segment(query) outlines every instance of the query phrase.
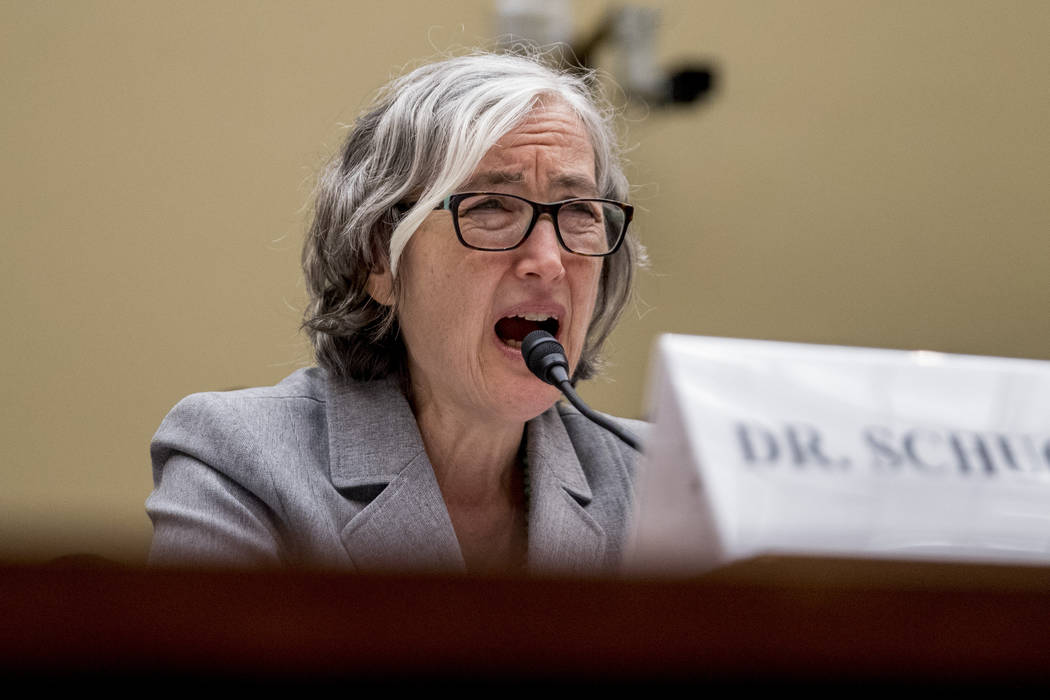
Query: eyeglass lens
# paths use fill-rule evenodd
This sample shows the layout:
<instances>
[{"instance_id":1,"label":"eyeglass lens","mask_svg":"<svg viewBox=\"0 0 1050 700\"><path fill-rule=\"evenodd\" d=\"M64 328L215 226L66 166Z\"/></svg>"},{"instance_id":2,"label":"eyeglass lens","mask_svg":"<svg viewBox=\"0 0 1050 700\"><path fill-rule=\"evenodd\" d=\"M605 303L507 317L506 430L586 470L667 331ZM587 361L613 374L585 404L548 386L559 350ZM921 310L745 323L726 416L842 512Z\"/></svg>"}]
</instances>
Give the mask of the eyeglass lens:
<instances>
[{"instance_id":1,"label":"eyeglass lens","mask_svg":"<svg viewBox=\"0 0 1050 700\"><path fill-rule=\"evenodd\" d=\"M515 247L524 238L533 216L533 208L529 202L513 197L490 194L466 197L458 203L458 218L460 234L468 245L485 249L503 249ZM625 215L620 207L603 201L581 199L562 205L557 214L558 229L565 244L571 251L587 254L601 254L609 252L618 240L623 230Z\"/></svg>"}]
</instances>

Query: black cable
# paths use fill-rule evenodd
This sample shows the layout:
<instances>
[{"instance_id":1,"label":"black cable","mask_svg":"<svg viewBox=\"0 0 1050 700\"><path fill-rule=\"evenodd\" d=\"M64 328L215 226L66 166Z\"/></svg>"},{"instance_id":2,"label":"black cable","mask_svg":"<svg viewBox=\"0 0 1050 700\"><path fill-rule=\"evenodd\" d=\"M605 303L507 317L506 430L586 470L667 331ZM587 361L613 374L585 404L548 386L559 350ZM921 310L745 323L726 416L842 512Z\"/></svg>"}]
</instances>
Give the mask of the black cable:
<instances>
[{"instance_id":1,"label":"black cable","mask_svg":"<svg viewBox=\"0 0 1050 700\"><path fill-rule=\"evenodd\" d=\"M565 380L558 383L558 387L574 407L590 420L611 432L628 445L637 451L642 452L640 441L633 433L605 417L587 406L577 394L569 381Z\"/></svg>"},{"instance_id":2,"label":"black cable","mask_svg":"<svg viewBox=\"0 0 1050 700\"><path fill-rule=\"evenodd\" d=\"M612 433L636 451L642 451L639 439L626 429L588 407L576 393L568 377L568 365L562 345L548 332L541 330L531 331L523 340L521 350L524 361L532 373L543 381L560 389L573 406L577 408L588 419Z\"/></svg>"}]
</instances>

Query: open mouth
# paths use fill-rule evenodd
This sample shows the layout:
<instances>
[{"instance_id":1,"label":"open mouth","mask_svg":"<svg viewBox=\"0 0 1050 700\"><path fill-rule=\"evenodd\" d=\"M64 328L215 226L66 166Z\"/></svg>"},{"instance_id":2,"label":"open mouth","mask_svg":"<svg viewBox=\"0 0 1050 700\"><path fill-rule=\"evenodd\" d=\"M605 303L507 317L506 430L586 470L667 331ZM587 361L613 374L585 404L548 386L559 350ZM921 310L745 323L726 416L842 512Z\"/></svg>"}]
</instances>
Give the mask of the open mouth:
<instances>
[{"instance_id":1,"label":"open mouth","mask_svg":"<svg viewBox=\"0 0 1050 700\"><path fill-rule=\"evenodd\" d=\"M520 349L524 338L529 333L536 330L545 330L556 337L560 323L557 318L546 314L538 313L525 313L527 314L503 317L495 325L495 332L503 343L515 349Z\"/></svg>"}]
</instances>

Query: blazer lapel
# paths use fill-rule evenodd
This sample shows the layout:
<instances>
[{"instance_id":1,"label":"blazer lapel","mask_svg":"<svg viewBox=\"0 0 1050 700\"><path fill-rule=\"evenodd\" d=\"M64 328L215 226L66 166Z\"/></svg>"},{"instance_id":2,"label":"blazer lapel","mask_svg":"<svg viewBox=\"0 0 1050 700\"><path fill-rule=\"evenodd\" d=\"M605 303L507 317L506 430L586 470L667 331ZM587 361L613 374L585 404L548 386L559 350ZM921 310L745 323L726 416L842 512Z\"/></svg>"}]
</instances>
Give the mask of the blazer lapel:
<instances>
[{"instance_id":1,"label":"blazer lapel","mask_svg":"<svg viewBox=\"0 0 1050 700\"><path fill-rule=\"evenodd\" d=\"M527 436L527 450L530 488L528 557L530 570L537 572L588 572L600 568L606 548L606 533L584 508L592 499L592 493L565 427L555 407L529 422Z\"/></svg>"},{"instance_id":2,"label":"blazer lapel","mask_svg":"<svg viewBox=\"0 0 1050 700\"><path fill-rule=\"evenodd\" d=\"M393 380L346 383L328 379L328 413L329 457L332 483L350 500L361 503L363 507L344 524L340 536L349 557L358 569L415 569L463 571L465 566L455 533L410 407Z\"/></svg>"},{"instance_id":3,"label":"blazer lapel","mask_svg":"<svg viewBox=\"0 0 1050 700\"><path fill-rule=\"evenodd\" d=\"M411 409L393 380L344 383L329 378L327 400L329 455L332 483L349 499L362 505L343 526L339 537L355 567L368 570L404 568L464 572L465 564L450 518ZM607 547L605 530L585 511L593 496L576 453L556 407L528 422L527 447L530 486L528 559L531 572L589 573L601 567Z\"/></svg>"}]
</instances>

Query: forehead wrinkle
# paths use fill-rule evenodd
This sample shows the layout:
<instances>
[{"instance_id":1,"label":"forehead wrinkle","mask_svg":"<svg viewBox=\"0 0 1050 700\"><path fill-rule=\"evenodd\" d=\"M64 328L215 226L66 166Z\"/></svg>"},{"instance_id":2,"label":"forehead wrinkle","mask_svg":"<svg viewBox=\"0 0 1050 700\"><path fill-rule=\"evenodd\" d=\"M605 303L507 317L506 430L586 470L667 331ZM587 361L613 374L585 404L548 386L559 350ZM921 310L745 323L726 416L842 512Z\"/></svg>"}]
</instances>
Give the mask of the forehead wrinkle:
<instances>
[{"instance_id":1,"label":"forehead wrinkle","mask_svg":"<svg viewBox=\"0 0 1050 700\"><path fill-rule=\"evenodd\" d=\"M477 191L490 189L501 190L501 186L519 187L528 185L548 192L547 196L554 199L578 196L596 196L598 190L595 173L591 167L577 167L585 163L594 163L594 147L579 116L560 100L543 100L516 126L500 138L484 156L481 166L462 187Z\"/></svg>"}]
</instances>

